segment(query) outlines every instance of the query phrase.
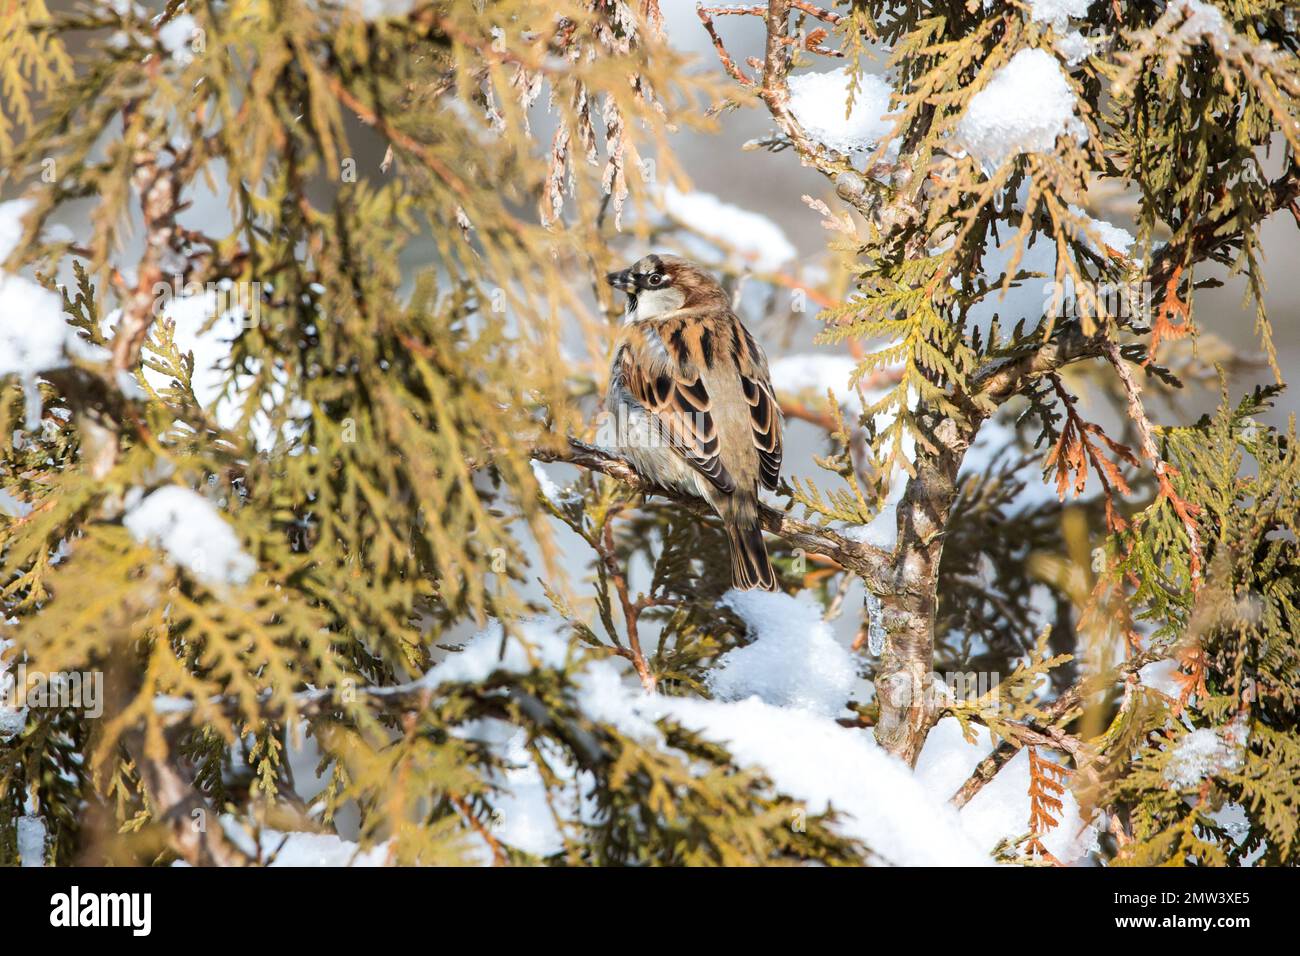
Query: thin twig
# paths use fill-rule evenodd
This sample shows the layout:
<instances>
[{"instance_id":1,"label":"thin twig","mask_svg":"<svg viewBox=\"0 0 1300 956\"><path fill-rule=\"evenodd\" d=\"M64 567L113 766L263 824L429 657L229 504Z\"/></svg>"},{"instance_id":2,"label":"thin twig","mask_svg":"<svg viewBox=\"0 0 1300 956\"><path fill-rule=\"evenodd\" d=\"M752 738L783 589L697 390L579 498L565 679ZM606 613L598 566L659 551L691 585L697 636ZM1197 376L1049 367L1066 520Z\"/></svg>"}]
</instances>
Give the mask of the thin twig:
<instances>
[{"instance_id":1,"label":"thin twig","mask_svg":"<svg viewBox=\"0 0 1300 956\"><path fill-rule=\"evenodd\" d=\"M1107 358L1114 368L1124 390L1128 413L1137 428L1140 450L1152 467L1159 485L1159 496L1168 500L1187 533L1191 582L1194 590L1201 586L1201 540L1200 529L1195 516L1197 507L1177 493L1170 476L1177 473L1162 457L1155 442L1153 428L1146 414L1141 398L1141 388L1134 379L1114 339L1106 336L1103 347Z\"/></svg>"},{"instance_id":2,"label":"thin twig","mask_svg":"<svg viewBox=\"0 0 1300 956\"><path fill-rule=\"evenodd\" d=\"M1099 690L1112 685L1116 679L1123 679L1137 672L1148 663L1161 658L1165 651L1150 648L1131 657L1113 669L1080 679L1045 708L1042 719L1026 723L1023 729L1028 734L1035 734L1047 739L1049 745L1071 752L1060 725L1068 722L1087 697ZM954 793L949 802L958 809L965 806L1019 751L1021 744L1003 740L989 755L980 762L965 783Z\"/></svg>"},{"instance_id":3,"label":"thin twig","mask_svg":"<svg viewBox=\"0 0 1300 956\"><path fill-rule=\"evenodd\" d=\"M614 543L612 514L607 518L598 541L598 551L605 565L606 571L613 583L623 612L631 661L643 687L649 694L655 691L656 681L646 662L639 638L638 622L641 611L648 605L640 601L632 602L626 576L618 560Z\"/></svg>"}]
</instances>

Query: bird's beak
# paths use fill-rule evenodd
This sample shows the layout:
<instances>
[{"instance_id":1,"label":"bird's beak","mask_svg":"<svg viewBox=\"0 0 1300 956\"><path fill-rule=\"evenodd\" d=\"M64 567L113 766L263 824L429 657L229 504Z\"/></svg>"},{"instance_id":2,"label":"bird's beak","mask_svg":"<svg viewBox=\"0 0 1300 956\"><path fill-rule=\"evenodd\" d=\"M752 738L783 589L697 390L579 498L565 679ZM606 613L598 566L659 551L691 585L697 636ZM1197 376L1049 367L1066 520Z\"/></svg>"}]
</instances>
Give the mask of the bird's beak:
<instances>
[{"instance_id":1,"label":"bird's beak","mask_svg":"<svg viewBox=\"0 0 1300 956\"><path fill-rule=\"evenodd\" d=\"M630 293L634 292L636 288L630 269L625 269L620 271L608 273L606 277L606 281L615 288Z\"/></svg>"}]
</instances>

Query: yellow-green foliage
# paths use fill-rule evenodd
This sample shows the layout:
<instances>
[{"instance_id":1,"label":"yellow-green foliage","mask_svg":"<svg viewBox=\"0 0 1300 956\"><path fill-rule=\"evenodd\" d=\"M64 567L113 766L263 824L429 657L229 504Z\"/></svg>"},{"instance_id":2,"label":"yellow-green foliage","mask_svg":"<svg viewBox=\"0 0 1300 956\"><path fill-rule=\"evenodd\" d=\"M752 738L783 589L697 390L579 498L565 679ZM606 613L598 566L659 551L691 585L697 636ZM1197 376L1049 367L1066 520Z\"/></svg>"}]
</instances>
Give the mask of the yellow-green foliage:
<instances>
[{"instance_id":1,"label":"yellow-green foliage","mask_svg":"<svg viewBox=\"0 0 1300 956\"><path fill-rule=\"evenodd\" d=\"M398 863L867 863L872 849L835 835L833 812L790 826L804 808L718 746L664 720L648 740L588 714L579 701L587 663L612 657L635 661L661 693L706 696L709 663L743 636L716 601L728 586L722 534L681 507L645 503L615 481L586 472L556 501L543 494L531 463L592 432L593 398L605 373L614 304L602 283L620 227L650 242L657 185L680 180L672 133L712 127L713 107L745 100L721 70L694 70L664 35L657 0L429 0L398 16L363 19L355 4L316 0L171 0L146 18L129 5L0 0L0 185L35 201L9 265L62 292L67 317L87 341L130 359L118 367L81 360L42 381L43 428L27 431L20 384L0 387L0 481L22 513L0 512L0 608L9 657L39 671L103 671L109 693L100 720L70 708L33 708L21 733L0 744L0 864L16 860L16 819L39 812L51 831L50 862L165 862L188 852L150 771L179 765L212 810L281 829L327 828L356 808L362 845L387 844ZM814 43L782 46L802 68L819 44L845 52L852 75L886 48L900 158L812 156L855 213L830 212L841 275L825 282L822 344L858 349L852 383L885 380L856 421L829 413L831 491L814 485L803 462L786 462L791 502L820 520L867 524L889 489L963 451L997 403L981 390L990 373L1081 337L1111 343L1151 392L1206 379L1210 338L1187 350L1198 263L1217 262L1245 275L1265 348L1279 372L1262 303L1259 232L1296 173L1300 64L1287 2L1225 0L1222 31L1188 32L1173 4L1092 3L1086 28L1100 45L1066 74L1088 136L984 170L951 139L970 100L1022 49L1051 49L1060 32L1012 1L856 2ZM1188 428L1154 429L1152 440L1171 469L1139 474L1140 416L1111 441L1074 409L1082 392L1130 406L1113 373L1073 368L1026 380L1015 401L1020 437L992 467L954 487L943 530L899 547L934 548L933 662L1008 674L998 700L947 709L1018 743L1068 739L1091 806L1114 817L1126 839L1103 850L1121 862L1295 862L1300 749L1295 601L1300 474L1294 440L1254 422L1266 394ZM133 537L122 521L144 494L170 485L199 490L231 527L257 569L244 584L209 581ZM181 287L251 290L222 370L223 417L195 387L201 369L160 307L177 275ZM1174 702L1133 684L1095 688L1059 713L1041 692L1121 638L1179 658L1189 692ZM569 657L449 686L422 681L471 632L495 623L503 648L525 639L527 618L562 618ZM491 835L511 764L480 732L509 726L564 837L564 850L540 859ZM1077 317L1002 316L986 335L964 330L971 308L1032 277L1019 264L1029 239L1057 249L1055 280L1082 291ZM1240 763L1187 792L1170 788L1165 768L1186 733L1239 721L1250 729ZM1017 467L1032 457L1076 489L1091 474L1112 492L1065 515L1055 504L1005 515L1024 486ZM1105 189L1132 191L1138 240L1128 254L1103 247L1080 207ZM773 540L782 579L841 603L850 574ZM310 808L295 794L287 753L309 739L327 786ZM1154 279L1154 311L1111 317L1082 290L1110 282L1137 296ZM565 574L561 543L589 550L587 579ZM631 593L624 573L640 561L652 569L648 592ZM161 27L192 22L188 43L164 47ZM83 224L69 241L42 230L56 216ZM1232 804L1248 820L1243 837L1214 816ZM1057 629L1042 630L1036 599L1055 601ZM521 581L541 579L547 603L522 597ZM196 227L187 203L225 208ZM641 661L635 621L658 639ZM175 194L168 210L151 210L156 185ZM122 332L141 322L138 356Z\"/></svg>"}]
</instances>

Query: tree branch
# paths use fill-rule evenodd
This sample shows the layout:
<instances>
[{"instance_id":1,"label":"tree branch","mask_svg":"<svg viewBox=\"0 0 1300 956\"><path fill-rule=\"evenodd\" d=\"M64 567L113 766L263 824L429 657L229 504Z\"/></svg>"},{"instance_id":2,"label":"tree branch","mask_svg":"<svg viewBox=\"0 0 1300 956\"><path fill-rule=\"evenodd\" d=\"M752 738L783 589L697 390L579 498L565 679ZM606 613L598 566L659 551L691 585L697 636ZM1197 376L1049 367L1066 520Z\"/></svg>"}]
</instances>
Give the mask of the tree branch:
<instances>
[{"instance_id":1,"label":"tree branch","mask_svg":"<svg viewBox=\"0 0 1300 956\"><path fill-rule=\"evenodd\" d=\"M808 552L826 555L862 578L875 594L891 593L895 588L891 554L881 548L851 539L834 530L803 521L764 505L760 505L760 521L764 530L783 537L793 545ZM537 448L530 453L534 459L544 462L562 462L603 474L640 493L665 497L698 515L712 515L712 509L701 499L669 490L642 479L625 460L604 450L571 438L562 449Z\"/></svg>"},{"instance_id":2,"label":"tree branch","mask_svg":"<svg viewBox=\"0 0 1300 956\"><path fill-rule=\"evenodd\" d=\"M1025 731L1046 739L1046 745L1066 749L1073 757L1078 755L1068 747L1061 725L1069 721L1088 696L1136 673L1149 663L1163 658L1168 652L1167 648L1143 651L1126 660L1112 670L1080 679L1045 708L1043 720L1026 722ZM949 802L958 809L963 807L1016 755L1022 745L1004 739L986 758L979 763L966 782L954 793ZM1025 742L1039 742L1026 738Z\"/></svg>"},{"instance_id":3,"label":"tree branch","mask_svg":"<svg viewBox=\"0 0 1300 956\"><path fill-rule=\"evenodd\" d=\"M1024 391L1029 384L1070 364L1105 355L1106 339L1103 334L1086 335L1078 324L1070 324L1062 329L1060 334L1022 357L992 364L978 371L972 378L971 395L999 404Z\"/></svg>"}]
</instances>

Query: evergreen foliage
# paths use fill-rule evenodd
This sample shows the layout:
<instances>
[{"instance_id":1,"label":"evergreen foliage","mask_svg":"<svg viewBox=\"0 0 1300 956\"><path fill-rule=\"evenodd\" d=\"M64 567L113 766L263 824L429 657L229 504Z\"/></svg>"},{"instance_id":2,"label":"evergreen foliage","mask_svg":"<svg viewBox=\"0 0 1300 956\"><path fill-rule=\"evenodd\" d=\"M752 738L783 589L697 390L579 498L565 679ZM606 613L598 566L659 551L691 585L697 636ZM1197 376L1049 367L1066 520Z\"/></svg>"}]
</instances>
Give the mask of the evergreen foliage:
<instances>
[{"instance_id":1,"label":"evergreen foliage","mask_svg":"<svg viewBox=\"0 0 1300 956\"><path fill-rule=\"evenodd\" d=\"M792 793L788 777L747 760L673 709L641 710L639 690L689 704L713 697L723 661L764 638L728 600L726 540L705 507L649 487L601 447L599 401L621 306L600 278L649 244L704 254L741 301L775 313L791 287L821 305L819 347L854 357L852 374L812 394L781 393L787 419L817 427L825 456L786 462L781 503L763 516L783 590L808 593L832 621L855 585L866 589L855 667L876 686L838 722L913 765L939 719L996 743L952 801L962 807L1027 747L1030 815L1000 859L1059 863L1042 840L1060 824L1067 789L1104 835L1094 855L1113 864L1295 864L1300 810L1300 468L1294 427L1268 424L1284 372L1263 301L1261 226L1274 214L1300 216L1300 32L1285 0L1094 3L1071 23L1017 0L808 3L701 9L721 65L692 62L672 42L658 0L335 2L328 0L171 0L157 5L11 0L0 13L0 186L30 201L0 278L0 324L17 327L5 283L31 282L55 294L78 343L61 366L7 376L0 391L0 658L10 671L104 675L104 710L33 705L0 744L0 864L19 861L23 824L40 819L47 863L268 863L262 832L346 832L393 864L717 864L893 862L847 827L841 806ZM745 259L742 237L700 233L699 223L659 216L666 184L686 188L672 138L742 106L766 110L776 130L755 144L824 174L826 199L804 198L825 219L834 268L818 280ZM1052 145L991 161L966 143L973 101L1027 50L1052 57L1075 108ZM819 143L802 126L788 78L833 56L846 65L850 111L876 56L892 88L889 136L848 156ZM1223 277L1242 282L1275 384L1240 397L1248 366L1193 309L1197 291ZM237 542L141 532L152 494L185 490L185 522L223 521ZM1098 214L1107 191L1132 197L1136 235L1124 249ZM955 671L1001 674L998 686L962 700L930 676ZM545 848L515 827L527 791L560 839ZM766 27L761 57L733 56L728 31L739 18ZM1217 389L1218 410L1191 425L1152 423L1151 407L1178 413ZM1045 308L1012 315L1003 293L1054 282ZM323 789L304 800L289 755L314 751ZM1142 668L1172 658L1181 692L1162 693ZM538 463L575 465L559 490ZM1090 55L1057 53L1076 29Z\"/></svg>"}]
</instances>

